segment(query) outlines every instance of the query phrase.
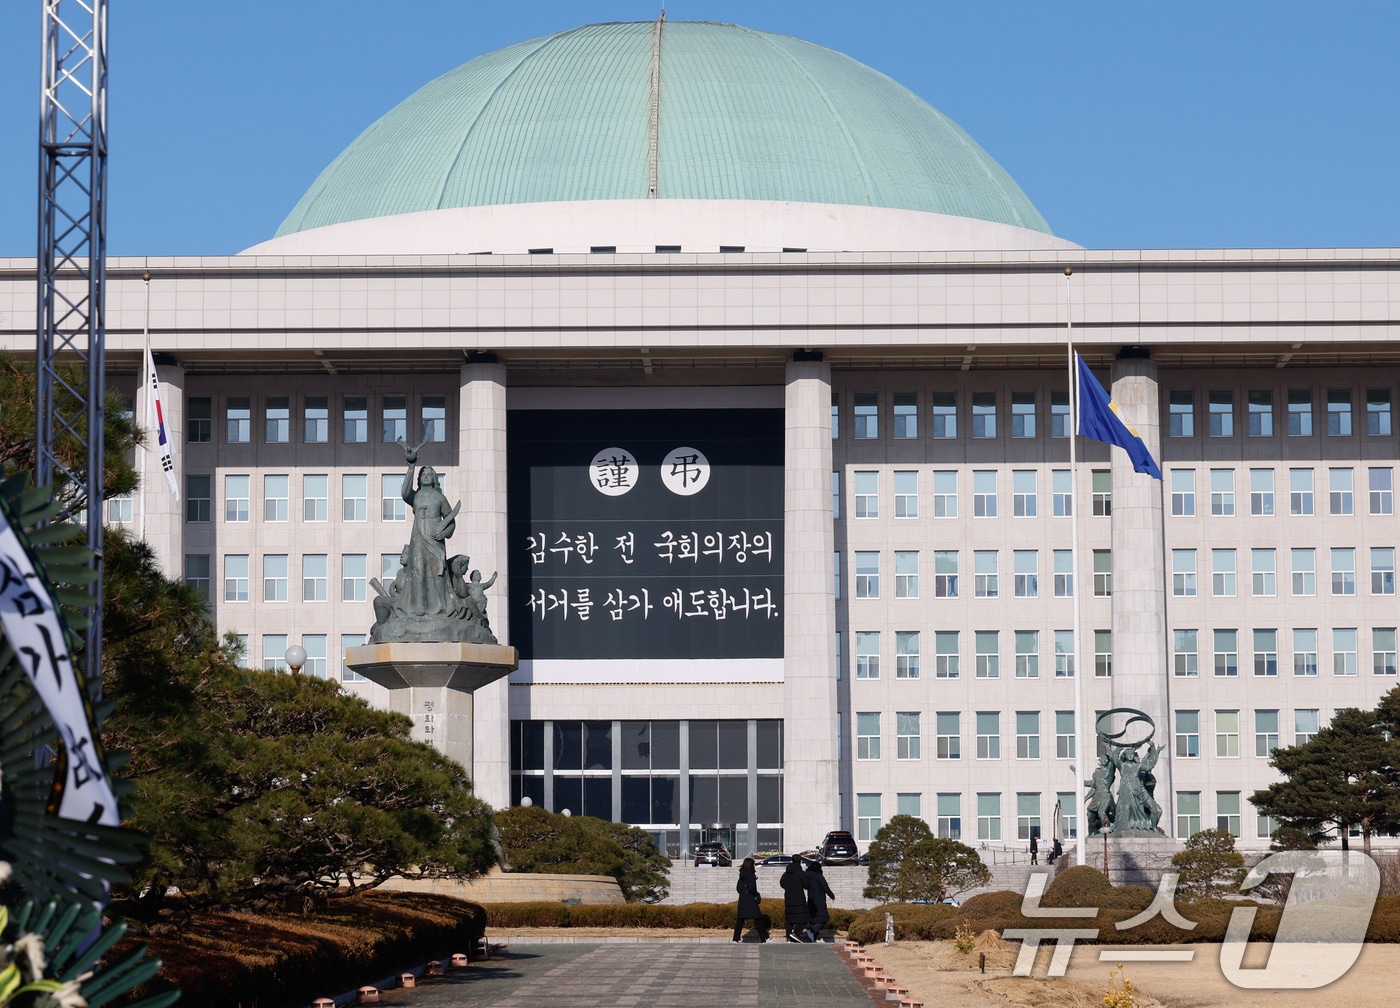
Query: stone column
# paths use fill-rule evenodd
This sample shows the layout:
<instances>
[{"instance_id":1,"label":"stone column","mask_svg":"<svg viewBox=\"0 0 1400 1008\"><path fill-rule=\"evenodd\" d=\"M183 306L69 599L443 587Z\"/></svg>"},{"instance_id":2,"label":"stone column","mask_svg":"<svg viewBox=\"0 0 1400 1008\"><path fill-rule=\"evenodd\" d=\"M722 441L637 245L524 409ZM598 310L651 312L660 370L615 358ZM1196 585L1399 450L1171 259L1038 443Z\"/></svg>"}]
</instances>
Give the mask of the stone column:
<instances>
[{"instance_id":1,"label":"stone column","mask_svg":"<svg viewBox=\"0 0 1400 1008\"><path fill-rule=\"evenodd\" d=\"M473 694L444 687L420 686L388 690L390 710L408 715L413 721L412 740L431 744L444 755L469 770L474 761ZM480 796L480 788L474 780L474 790Z\"/></svg>"},{"instance_id":2,"label":"stone column","mask_svg":"<svg viewBox=\"0 0 1400 1008\"><path fill-rule=\"evenodd\" d=\"M157 434L147 426L149 392L144 384L144 372L138 386L134 406L136 421L146 432L146 447L136 452L142 486L135 492L133 515L138 533L152 548L162 571L170 579L184 578L184 538L183 503L172 496L162 466ZM185 369L168 354L153 354L164 410L165 422L172 449L175 481L183 499L185 458L184 431ZM211 584L217 583L217 572L211 568Z\"/></svg>"},{"instance_id":3,"label":"stone column","mask_svg":"<svg viewBox=\"0 0 1400 1008\"><path fill-rule=\"evenodd\" d=\"M787 364L785 413L784 634L784 848L795 851L818 843L826 832L839 826L836 664L834 651L835 615L832 593L834 533L831 501L830 366L820 360L804 359Z\"/></svg>"},{"instance_id":4,"label":"stone column","mask_svg":"<svg viewBox=\"0 0 1400 1008\"><path fill-rule=\"evenodd\" d=\"M1174 828L1171 761L1172 747L1168 690L1170 673L1166 645L1165 584L1166 573L1163 536L1163 487L1160 481L1134 471L1126 453L1117 447L1112 450L1112 562L1113 706L1138 708L1151 716L1156 725L1156 741L1163 749L1154 772L1158 782L1155 795L1163 810L1160 826L1170 835ZM1145 348L1129 347L1122 350L1113 367L1112 395L1126 422L1134 429L1161 464L1158 373Z\"/></svg>"},{"instance_id":5,"label":"stone column","mask_svg":"<svg viewBox=\"0 0 1400 1008\"><path fill-rule=\"evenodd\" d=\"M507 523L506 368L493 359L465 364L461 369L459 415L459 463L463 484L463 514L469 517L459 525L457 549L472 558L472 565L488 577L497 570L497 579L489 595L489 617L492 630L501 645L510 644L508 604L510 579L507 567ZM509 688L507 676L476 691L474 716L475 762L470 768L476 794L497 809L510 805Z\"/></svg>"}]
</instances>

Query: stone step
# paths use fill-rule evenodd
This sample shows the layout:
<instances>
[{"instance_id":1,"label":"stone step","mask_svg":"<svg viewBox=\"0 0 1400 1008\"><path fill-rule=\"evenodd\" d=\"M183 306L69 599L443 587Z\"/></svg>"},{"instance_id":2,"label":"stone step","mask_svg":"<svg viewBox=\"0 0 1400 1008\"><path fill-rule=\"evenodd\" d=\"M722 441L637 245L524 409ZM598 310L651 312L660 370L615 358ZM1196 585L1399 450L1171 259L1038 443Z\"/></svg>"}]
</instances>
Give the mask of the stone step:
<instances>
[{"instance_id":1,"label":"stone step","mask_svg":"<svg viewBox=\"0 0 1400 1008\"><path fill-rule=\"evenodd\" d=\"M696 867L689 862L673 861L670 873L670 894L664 903L678 905L697 902L730 903L737 899L736 887L739 864L729 868L711 867ZM829 903L833 907L863 911L877 905L876 901L865 898L862 894L866 881L867 869L861 865L824 867L823 873L835 896ZM781 866L758 866L756 870L758 887L764 898L782 899L783 893L778 881L784 870Z\"/></svg>"},{"instance_id":2,"label":"stone step","mask_svg":"<svg viewBox=\"0 0 1400 1008\"><path fill-rule=\"evenodd\" d=\"M670 893L663 903L677 905L699 902L726 903L735 902L738 865L729 868L711 867L695 867L690 861L673 861L670 872ZM828 902L833 907L855 910L866 910L878 905L877 901L865 898L862 893L867 880L868 868L857 865L838 865L824 868L823 874L836 897ZM986 886L959 895L960 901L984 892L1007 890L1022 894L1032 871L1054 870L1052 865L1031 866L1023 854L1015 863L987 863L993 877ZM778 881L784 869L779 866L756 866L758 888L765 898L781 898L783 894ZM1061 859L1061 867L1068 861L1067 856Z\"/></svg>"}]
</instances>

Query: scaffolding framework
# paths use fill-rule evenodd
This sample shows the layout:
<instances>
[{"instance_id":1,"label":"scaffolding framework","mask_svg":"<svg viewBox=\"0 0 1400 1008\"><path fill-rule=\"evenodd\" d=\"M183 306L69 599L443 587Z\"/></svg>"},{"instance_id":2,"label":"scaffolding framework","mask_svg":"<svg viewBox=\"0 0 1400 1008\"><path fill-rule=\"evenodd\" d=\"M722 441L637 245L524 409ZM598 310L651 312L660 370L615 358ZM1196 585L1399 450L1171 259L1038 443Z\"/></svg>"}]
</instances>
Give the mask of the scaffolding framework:
<instances>
[{"instance_id":1,"label":"scaffolding framework","mask_svg":"<svg viewBox=\"0 0 1400 1008\"><path fill-rule=\"evenodd\" d=\"M107 94L107 0L43 0L37 277L36 430L37 480L71 503L78 514L85 512L86 540L100 576L103 545L103 475L104 449ZM101 683L101 576L93 582L91 621L86 633L83 665L91 683Z\"/></svg>"}]
</instances>

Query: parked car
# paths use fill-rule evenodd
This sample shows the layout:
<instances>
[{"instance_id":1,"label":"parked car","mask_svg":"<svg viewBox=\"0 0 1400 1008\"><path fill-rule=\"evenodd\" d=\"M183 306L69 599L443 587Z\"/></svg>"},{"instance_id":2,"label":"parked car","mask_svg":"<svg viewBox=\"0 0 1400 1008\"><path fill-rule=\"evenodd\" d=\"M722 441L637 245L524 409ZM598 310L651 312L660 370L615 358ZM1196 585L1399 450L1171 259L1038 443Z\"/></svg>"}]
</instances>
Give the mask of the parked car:
<instances>
[{"instance_id":1,"label":"parked car","mask_svg":"<svg viewBox=\"0 0 1400 1008\"><path fill-rule=\"evenodd\" d=\"M722 842L706 842L698 845L694 851L694 863L695 867L706 866L732 867L732 855Z\"/></svg>"},{"instance_id":2,"label":"parked car","mask_svg":"<svg viewBox=\"0 0 1400 1008\"><path fill-rule=\"evenodd\" d=\"M789 864L793 861L793 855L779 854L770 856L759 861L758 864L768 866L785 866Z\"/></svg>"},{"instance_id":3,"label":"parked car","mask_svg":"<svg viewBox=\"0 0 1400 1008\"><path fill-rule=\"evenodd\" d=\"M859 851L852 834L848 831L831 831L825 837L817 850L824 864L839 865L856 863L859 857Z\"/></svg>"}]
</instances>

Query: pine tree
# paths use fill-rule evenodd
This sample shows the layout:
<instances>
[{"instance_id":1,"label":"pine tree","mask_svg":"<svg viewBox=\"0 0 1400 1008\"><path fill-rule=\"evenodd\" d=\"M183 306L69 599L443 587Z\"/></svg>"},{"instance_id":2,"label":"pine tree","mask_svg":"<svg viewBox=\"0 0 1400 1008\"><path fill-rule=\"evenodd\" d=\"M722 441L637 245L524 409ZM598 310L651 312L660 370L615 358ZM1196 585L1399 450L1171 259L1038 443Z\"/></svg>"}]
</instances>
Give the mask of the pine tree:
<instances>
[{"instance_id":1,"label":"pine tree","mask_svg":"<svg viewBox=\"0 0 1400 1008\"><path fill-rule=\"evenodd\" d=\"M1348 849L1348 835L1353 826L1361 832L1364 850L1369 854L1373 834L1394 832L1400 825L1400 741L1392 734L1400 725L1400 699L1392 689L1376 712L1349 708L1337 711L1331 723L1303 744L1277 749L1269 763L1285 777L1280 781L1254 793L1251 800L1260 813L1277 818L1284 826L1300 829L1314 838L1334 833L1341 838L1342 849Z\"/></svg>"},{"instance_id":2,"label":"pine tree","mask_svg":"<svg viewBox=\"0 0 1400 1008\"><path fill-rule=\"evenodd\" d=\"M1189 838L1183 850L1172 857L1172 865L1180 874L1176 891L1181 898L1189 900L1226 897L1237 894L1239 885L1245 874L1243 855L1235 851L1235 836L1225 829L1213 829L1199 832Z\"/></svg>"},{"instance_id":3,"label":"pine tree","mask_svg":"<svg viewBox=\"0 0 1400 1008\"><path fill-rule=\"evenodd\" d=\"M869 849L869 870L863 896L885 902L921 901L937 903L949 897L987 883L992 876L975 850L955 840L934 837L922 818L897 814L878 831Z\"/></svg>"}]
</instances>

